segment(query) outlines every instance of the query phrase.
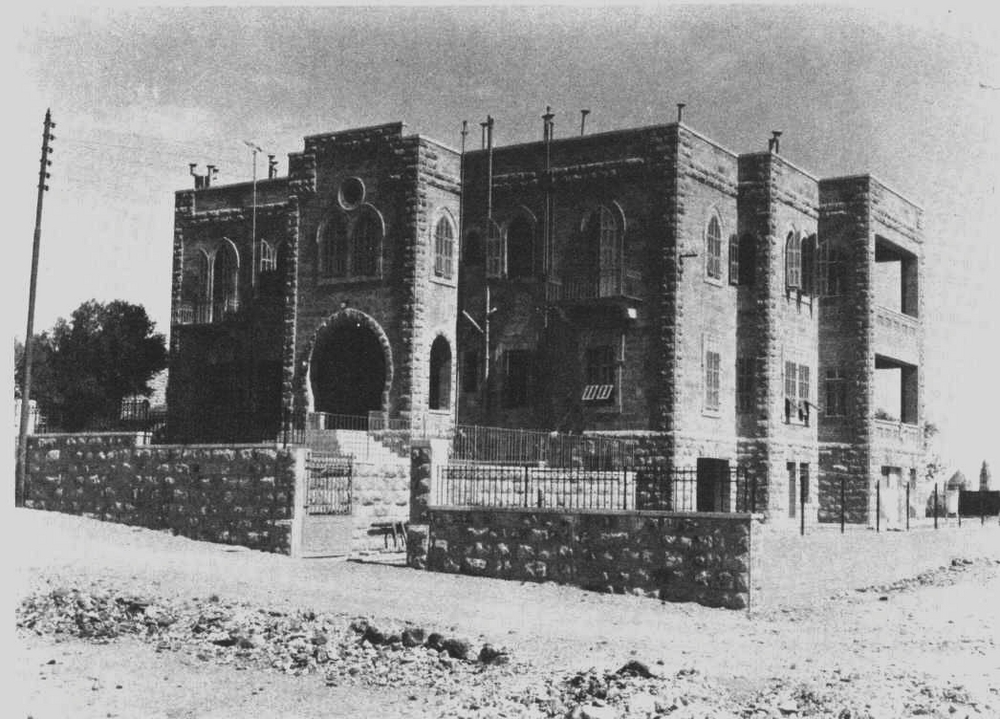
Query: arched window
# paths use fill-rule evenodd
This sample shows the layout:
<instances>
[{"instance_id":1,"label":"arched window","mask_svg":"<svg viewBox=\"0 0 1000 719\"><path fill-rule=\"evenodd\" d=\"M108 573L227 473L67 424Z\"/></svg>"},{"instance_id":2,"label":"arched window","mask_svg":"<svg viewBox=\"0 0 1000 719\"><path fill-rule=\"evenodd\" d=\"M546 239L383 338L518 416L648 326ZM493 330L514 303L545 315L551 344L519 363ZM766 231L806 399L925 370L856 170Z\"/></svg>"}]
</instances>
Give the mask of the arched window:
<instances>
[{"instance_id":1,"label":"arched window","mask_svg":"<svg viewBox=\"0 0 1000 719\"><path fill-rule=\"evenodd\" d=\"M835 296L843 294L845 287L845 270L842 249L831 240L827 240L818 244L816 257L817 275L816 290L819 295L826 296Z\"/></svg>"},{"instance_id":2,"label":"arched window","mask_svg":"<svg viewBox=\"0 0 1000 719\"><path fill-rule=\"evenodd\" d=\"M442 336L438 336L431 345L428 408L432 410L441 410L450 408L451 382L451 366L452 362L451 351L448 341Z\"/></svg>"},{"instance_id":3,"label":"arched window","mask_svg":"<svg viewBox=\"0 0 1000 719\"><path fill-rule=\"evenodd\" d=\"M519 279L530 278L533 273L534 244L533 239L533 225L529 218L523 215L518 215L510 224L507 229L507 275L513 279Z\"/></svg>"},{"instance_id":4,"label":"arched window","mask_svg":"<svg viewBox=\"0 0 1000 719\"><path fill-rule=\"evenodd\" d=\"M351 234L350 253L350 275L357 277L372 277L380 275L382 234L382 227L378 217L372 212L363 212L356 221Z\"/></svg>"},{"instance_id":5,"label":"arched window","mask_svg":"<svg viewBox=\"0 0 1000 719\"><path fill-rule=\"evenodd\" d=\"M277 254L273 246L266 240L261 240L260 245L260 253L259 270L261 274L277 270Z\"/></svg>"},{"instance_id":6,"label":"arched window","mask_svg":"<svg viewBox=\"0 0 1000 719\"><path fill-rule=\"evenodd\" d=\"M213 300L212 319L217 322L222 321L238 310L238 285L239 257L235 246L229 240L223 240L215 254L213 274Z\"/></svg>"},{"instance_id":7,"label":"arched window","mask_svg":"<svg viewBox=\"0 0 1000 719\"><path fill-rule=\"evenodd\" d=\"M482 234L478 229L472 229L466 233L463 246L462 253L463 262L468 266L477 266L482 265L484 257L484 252Z\"/></svg>"},{"instance_id":8,"label":"arched window","mask_svg":"<svg viewBox=\"0 0 1000 719\"><path fill-rule=\"evenodd\" d=\"M453 269L454 241L455 231L448 215L442 215L436 223L434 231L434 276L449 279L453 277Z\"/></svg>"},{"instance_id":9,"label":"arched window","mask_svg":"<svg viewBox=\"0 0 1000 719\"><path fill-rule=\"evenodd\" d=\"M816 235L814 234L802 239L801 252L801 285L803 292L810 295L814 294L816 287L815 277L816 275Z\"/></svg>"},{"instance_id":10,"label":"arched window","mask_svg":"<svg viewBox=\"0 0 1000 719\"><path fill-rule=\"evenodd\" d=\"M709 278L718 279L722 279L722 236L721 227L717 216L713 215L710 219L706 231L706 274Z\"/></svg>"},{"instance_id":11,"label":"arched window","mask_svg":"<svg viewBox=\"0 0 1000 719\"><path fill-rule=\"evenodd\" d=\"M785 263L786 287L792 289L802 289L802 261L801 238L797 232L792 231L787 234L785 250Z\"/></svg>"},{"instance_id":12,"label":"arched window","mask_svg":"<svg viewBox=\"0 0 1000 719\"><path fill-rule=\"evenodd\" d=\"M505 258L505 254L503 250L503 237L499 226L491 220L488 224L487 228L486 249L486 276L492 278L498 278L503 276L505 271L504 262Z\"/></svg>"},{"instance_id":13,"label":"arched window","mask_svg":"<svg viewBox=\"0 0 1000 719\"><path fill-rule=\"evenodd\" d=\"M744 234L739 241L739 263L738 284L745 286L753 286L755 281L756 265L756 244L755 237L750 234Z\"/></svg>"},{"instance_id":14,"label":"arched window","mask_svg":"<svg viewBox=\"0 0 1000 719\"><path fill-rule=\"evenodd\" d=\"M578 267L582 265L587 268L586 274L590 275L589 281L595 283L594 290L584 292L584 296L610 297L620 295L623 291L623 267L624 263L623 238L624 223L619 213L604 205L602 205L585 218L583 230L584 245L575 263Z\"/></svg>"},{"instance_id":15,"label":"arched window","mask_svg":"<svg viewBox=\"0 0 1000 719\"><path fill-rule=\"evenodd\" d=\"M322 278L337 278L347 276L348 245L346 231L346 224L342 215L336 215L329 220L323 229L319 243L319 273Z\"/></svg>"}]
</instances>

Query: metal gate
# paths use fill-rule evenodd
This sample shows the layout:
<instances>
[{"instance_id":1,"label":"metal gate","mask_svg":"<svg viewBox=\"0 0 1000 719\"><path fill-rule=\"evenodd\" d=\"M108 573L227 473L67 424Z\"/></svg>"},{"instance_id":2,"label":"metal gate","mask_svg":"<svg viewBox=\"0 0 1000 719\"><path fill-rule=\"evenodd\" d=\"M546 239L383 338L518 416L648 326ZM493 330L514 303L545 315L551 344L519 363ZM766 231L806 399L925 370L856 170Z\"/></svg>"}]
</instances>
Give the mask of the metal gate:
<instances>
[{"instance_id":1,"label":"metal gate","mask_svg":"<svg viewBox=\"0 0 1000 719\"><path fill-rule=\"evenodd\" d=\"M352 511L352 458L312 452L307 461L308 480L306 510L309 515L350 515Z\"/></svg>"},{"instance_id":2,"label":"metal gate","mask_svg":"<svg viewBox=\"0 0 1000 719\"><path fill-rule=\"evenodd\" d=\"M353 467L352 458L312 451L307 460L307 476L304 520L302 526L302 555L306 557L328 557L349 555L351 550L353 527Z\"/></svg>"}]
</instances>

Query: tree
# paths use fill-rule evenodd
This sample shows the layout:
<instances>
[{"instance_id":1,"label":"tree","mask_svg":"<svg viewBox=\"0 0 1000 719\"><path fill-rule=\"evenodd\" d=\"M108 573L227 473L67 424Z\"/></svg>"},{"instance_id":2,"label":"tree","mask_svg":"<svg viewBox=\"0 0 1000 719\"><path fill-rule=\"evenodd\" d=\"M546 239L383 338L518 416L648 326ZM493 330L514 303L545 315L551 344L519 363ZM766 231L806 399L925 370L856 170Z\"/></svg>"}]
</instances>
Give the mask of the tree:
<instances>
[{"instance_id":1,"label":"tree","mask_svg":"<svg viewBox=\"0 0 1000 719\"><path fill-rule=\"evenodd\" d=\"M60 318L50 332L33 338L32 396L45 413L58 416L63 429L69 431L100 427L117 419L122 399L131 394L149 395L149 380L166 366L167 354L164 336L154 332L154 325L143 307L119 300L105 304L90 299L73 312L69 321ZM19 389L23 377L23 352L17 359L16 383Z\"/></svg>"},{"instance_id":2,"label":"tree","mask_svg":"<svg viewBox=\"0 0 1000 719\"><path fill-rule=\"evenodd\" d=\"M980 485L979 487L980 491L989 491L991 484L991 472L988 464L984 459L980 473Z\"/></svg>"}]
</instances>

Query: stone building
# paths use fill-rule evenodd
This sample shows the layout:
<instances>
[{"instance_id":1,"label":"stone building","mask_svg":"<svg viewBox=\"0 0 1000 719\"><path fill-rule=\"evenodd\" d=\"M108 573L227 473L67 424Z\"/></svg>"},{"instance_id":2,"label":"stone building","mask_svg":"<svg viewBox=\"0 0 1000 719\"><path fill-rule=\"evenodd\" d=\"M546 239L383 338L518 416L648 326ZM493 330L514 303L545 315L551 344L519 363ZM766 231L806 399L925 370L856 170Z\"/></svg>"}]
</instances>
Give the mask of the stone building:
<instances>
[{"instance_id":1,"label":"stone building","mask_svg":"<svg viewBox=\"0 0 1000 719\"><path fill-rule=\"evenodd\" d=\"M547 114L541 141L493 148L491 123L483 128L483 148L462 153L391 124L306 137L303 151L289 155L289 176L217 187L206 177L176 195L169 406L171 431L203 439L276 435L290 414L321 424L334 415L403 417L435 430L466 424L641 435L673 466L696 466L708 482L737 460L768 477L760 496L771 519L800 521L803 504L808 521L839 519L843 491L849 522L873 518L874 483L899 484L915 478L922 450L921 209L870 175L818 179L780 155L777 135L764 152L737 154L681 123L556 139ZM894 419L876 419L876 383L890 384Z\"/></svg>"}]
</instances>

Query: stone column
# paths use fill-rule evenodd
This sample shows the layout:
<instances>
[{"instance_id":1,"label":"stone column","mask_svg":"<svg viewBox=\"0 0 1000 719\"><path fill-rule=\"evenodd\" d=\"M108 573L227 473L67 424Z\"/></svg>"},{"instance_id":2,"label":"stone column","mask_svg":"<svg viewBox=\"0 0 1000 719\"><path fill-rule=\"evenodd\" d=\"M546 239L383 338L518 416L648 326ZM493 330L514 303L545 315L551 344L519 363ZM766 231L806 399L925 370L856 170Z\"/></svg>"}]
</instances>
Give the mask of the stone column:
<instances>
[{"instance_id":1,"label":"stone column","mask_svg":"<svg viewBox=\"0 0 1000 719\"><path fill-rule=\"evenodd\" d=\"M429 523L430 517L429 508L433 467L433 451L431 441L414 439L411 445L410 480L410 514L406 537L407 553L407 565L416 569L426 569L427 555L429 544Z\"/></svg>"}]
</instances>

